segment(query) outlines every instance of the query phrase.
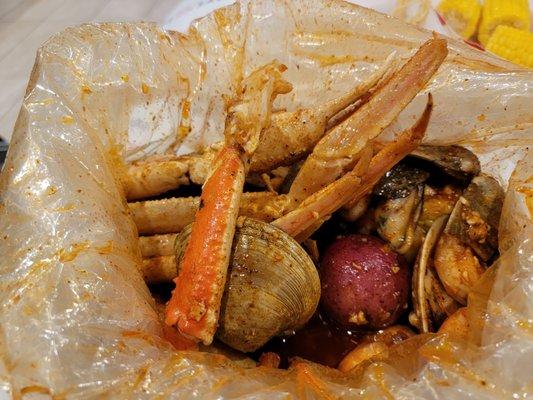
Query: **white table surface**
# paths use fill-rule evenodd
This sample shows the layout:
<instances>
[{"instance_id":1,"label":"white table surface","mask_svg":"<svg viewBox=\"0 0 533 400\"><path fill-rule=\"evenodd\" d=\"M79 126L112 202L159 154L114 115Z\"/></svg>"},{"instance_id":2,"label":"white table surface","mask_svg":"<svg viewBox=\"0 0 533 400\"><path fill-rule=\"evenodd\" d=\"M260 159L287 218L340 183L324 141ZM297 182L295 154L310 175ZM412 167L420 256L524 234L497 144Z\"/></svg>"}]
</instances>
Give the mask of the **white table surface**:
<instances>
[{"instance_id":1,"label":"white table surface","mask_svg":"<svg viewBox=\"0 0 533 400\"><path fill-rule=\"evenodd\" d=\"M181 4L191 0L0 0L0 137L5 140L9 140L14 123L19 111L22 99L33 64L37 48L49 37L67 27L85 22L128 21L142 20L153 21L164 24L171 11Z\"/></svg>"}]
</instances>

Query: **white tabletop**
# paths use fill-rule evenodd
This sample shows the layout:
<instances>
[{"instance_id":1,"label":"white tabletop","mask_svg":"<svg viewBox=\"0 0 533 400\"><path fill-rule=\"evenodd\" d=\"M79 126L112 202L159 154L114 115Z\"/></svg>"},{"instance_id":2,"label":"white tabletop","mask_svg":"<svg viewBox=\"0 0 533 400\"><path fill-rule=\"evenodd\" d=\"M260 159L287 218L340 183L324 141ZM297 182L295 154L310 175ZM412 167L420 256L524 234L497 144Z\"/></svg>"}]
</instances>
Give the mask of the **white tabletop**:
<instances>
[{"instance_id":1,"label":"white tabletop","mask_svg":"<svg viewBox=\"0 0 533 400\"><path fill-rule=\"evenodd\" d=\"M142 20L153 21L164 24L170 12L179 5L191 0L0 0L0 88L0 137L5 140L9 140L33 64L37 48L49 37L67 27L85 22L128 21Z\"/></svg>"}]
</instances>

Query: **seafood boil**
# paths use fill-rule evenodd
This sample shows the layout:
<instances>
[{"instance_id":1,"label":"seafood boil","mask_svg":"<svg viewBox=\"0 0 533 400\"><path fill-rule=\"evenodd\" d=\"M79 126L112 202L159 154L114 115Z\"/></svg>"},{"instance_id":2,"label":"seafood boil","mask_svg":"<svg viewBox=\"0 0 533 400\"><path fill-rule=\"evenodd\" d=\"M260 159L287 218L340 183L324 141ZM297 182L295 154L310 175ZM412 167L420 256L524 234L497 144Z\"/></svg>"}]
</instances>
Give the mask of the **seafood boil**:
<instances>
[{"instance_id":1,"label":"seafood boil","mask_svg":"<svg viewBox=\"0 0 533 400\"><path fill-rule=\"evenodd\" d=\"M199 153L182 156L158 156L131 163L122 182L132 215L138 229L145 281L154 287L171 282L175 285L165 307L164 319L173 336L181 338L177 347L187 349L224 344L238 351L279 361L284 350L273 345L278 339L301 335L316 318L337 332L360 335L359 345L345 346L331 365L348 372L362 362L387 351L391 345L420 333L466 330L464 315L468 294L497 253L497 233L504 193L498 182L481 171L478 158L464 147L421 145L435 101L429 93L426 106L410 129L397 133L393 141L379 141L379 137L431 78L448 54L446 40L434 38L423 44L411 58L402 63L388 59L376 73L338 98L312 109L299 109L292 112L272 110L274 99L292 92L292 85L283 78L285 66L274 60L244 77L234 99L230 100L223 141ZM333 240L328 234L338 224Z\"/></svg>"},{"instance_id":2,"label":"seafood boil","mask_svg":"<svg viewBox=\"0 0 533 400\"><path fill-rule=\"evenodd\" d=\"M530 390L532 272L531 153L533 73L446 37L447 58L439 65L440 44L424 47L427 64L407 63L427 41L441 38L411 24L341 0L241 0L192 23L189 31L180 33L148 23L101 23L76 26L54 35L39 49L0 178L0 289L0 393L7 398L303 398L308 399L409 398L463 399L527 397ZM175 281L188 269L193 277L180 283L190 295L171 305L172 292L179 295ZM409 102L409 92L435 67L436 71ZM195 227L201 202L210 224ZM243 189L232 174L236 165L244 177ZM218 313L212 343L204 344L213 328L210 323ZM228 186L212 179L217 173L235 184ZM190 242L203 251L185 257ZM227 260L228 229L235 227ZM166 325L167 307L178 323ZM202 244L213 240L213 259ZM323 187L313 188L313 171ZM388 113L407 104L395 118ZM499 212L500 188L506 195ZM232 156L225 170L221 157ZM197 257L210 268L194 265ZM308 197L302 187L317 190ZM225 272L225 286L217 285Z\"/></svg>"}]
</instances>

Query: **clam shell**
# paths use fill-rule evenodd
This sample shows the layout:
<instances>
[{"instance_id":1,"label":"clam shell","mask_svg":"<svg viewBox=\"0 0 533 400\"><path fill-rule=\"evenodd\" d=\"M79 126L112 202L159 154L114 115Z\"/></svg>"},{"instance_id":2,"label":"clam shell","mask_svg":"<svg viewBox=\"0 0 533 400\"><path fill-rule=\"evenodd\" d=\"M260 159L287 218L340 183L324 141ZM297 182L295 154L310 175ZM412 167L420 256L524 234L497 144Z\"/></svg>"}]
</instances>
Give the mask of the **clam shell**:
<instances>
[{"instance_id":1,"label":"clam shell","mask_svg":"<svg viewBox=\"0 0 533 400\"><path fill-rule=\"evenodd\" d=\"M427 233L415 263L412 280L412 289L413 311L409 317L411 324L418 328L422 333L434 332L446 317L454 312L459 308L459 304L447 294L436 273L433 264L433 253L439 239L445 228L448 217L444 215L435 221Z\"/></svg>"},{"instance_id":2,"label":"clam shell","mask_svg":"<svg viewBox=\"0 0 533 400\"><path fill-rule=\"evenodd\" d=\"M273 337L278 335L296 330L305 324L315 312L320 298L320 283L317 270L311 258L295 240L284 232L269 224L249 218L240 218L234 238L226 289L223 297L218 329L216 335L221 341L238 350L248 352L256 350ZM190 236L191 227L189 226L178 235L175 246L178 266Z\"/></svg>"}]
</instances>

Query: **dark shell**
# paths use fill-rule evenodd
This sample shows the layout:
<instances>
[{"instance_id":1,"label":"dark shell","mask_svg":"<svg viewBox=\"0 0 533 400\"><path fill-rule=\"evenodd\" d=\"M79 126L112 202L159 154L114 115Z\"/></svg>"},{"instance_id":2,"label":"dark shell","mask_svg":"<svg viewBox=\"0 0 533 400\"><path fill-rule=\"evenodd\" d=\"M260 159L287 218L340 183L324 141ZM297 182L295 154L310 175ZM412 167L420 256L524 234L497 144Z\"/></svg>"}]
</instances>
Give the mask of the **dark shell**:
<instances>
[{"instance_id":1,"label":"dark shell","mask_svg":"<svg viewBox=\"0 0 533 400\"><path fill-rule=\"evenodd\" d=\"M430 174L426 171L409 165L404 163L399 163L384 175L376 185L374 188L373 193L376 195L389 199L405 198L419 186L427 180Z\"/></svg>"},{"instance_id":2,"label":"dark shell","mask_svg":"<svg viewBox=\"0 0 533 400\"><path fill-rule=\"evenodd\" d=\"M449 175L461 180L466 180L480 173L480 164L478 158L469 150L460 146L437 146L421 145L409 155L412 157L416 157L433 163Z\"/></svg>"}]
</instances>

